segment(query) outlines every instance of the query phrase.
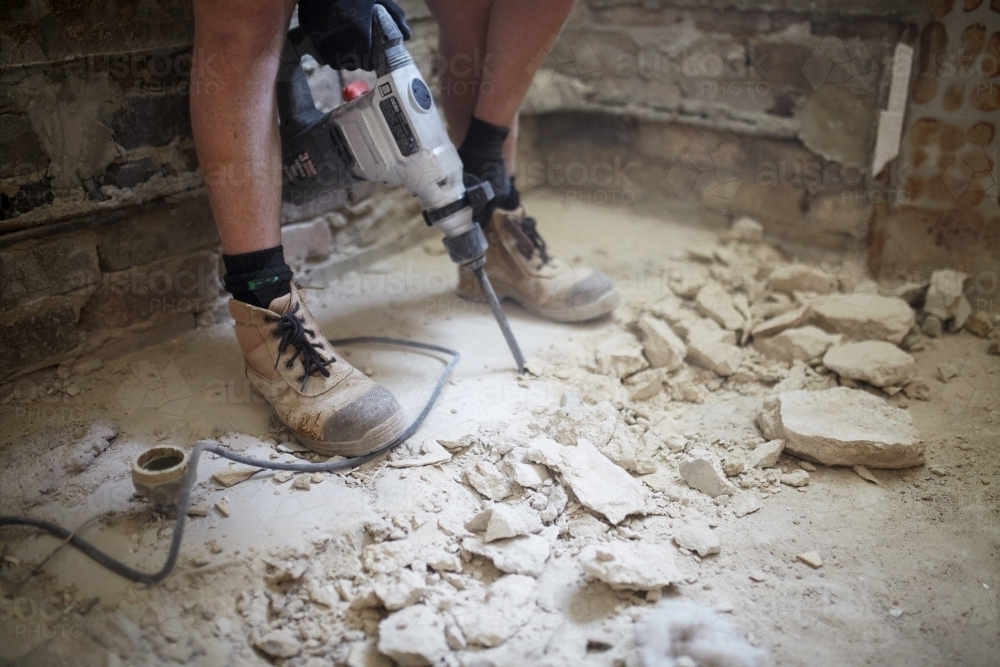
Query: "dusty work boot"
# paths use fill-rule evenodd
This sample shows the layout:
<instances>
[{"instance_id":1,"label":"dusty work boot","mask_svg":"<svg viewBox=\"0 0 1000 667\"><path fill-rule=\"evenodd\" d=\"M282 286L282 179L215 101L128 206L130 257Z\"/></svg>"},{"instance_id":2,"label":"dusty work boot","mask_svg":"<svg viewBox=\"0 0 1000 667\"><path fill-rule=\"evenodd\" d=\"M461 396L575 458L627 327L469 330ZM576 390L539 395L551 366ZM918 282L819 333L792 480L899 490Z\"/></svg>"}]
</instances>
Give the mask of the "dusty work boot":
<instances>
[{"instance_id":1,"label":"dusty work boot","mask_svg":"<svg viewBox=\"0 0 1000 667\"><path fill-rule=\"evenodd\" d=\"M485 270L499 298L511 299L536 316L556 322L583 322L606 315L618 306L620 299L611 279L604 273L593 269L571 267L563 260L549 255L546 245L537 232L535 219L526 215L523 206L513 210L496 209L485 231L489 243ZM461 268L459 278L459 294L465 298L481 301L484 297L471 270Z\"/></svg>"},{"instance_id":2,"label":"dusty work boot","mask_svg":"<svg viewBox=\"0 0 1000 667\"><path fill-rule=\"evenodd\" d=\"M292 292L271 302L268 310L233 299L229 303L229 310L234 320L237 339L245 358L246 374L254 390L266 399L282 422L311 450L324 455L358 456L373 451L395 439L406 427L403 409L390 392L353 367L328 343L319 326L304 304L300 290L293 286Z\"/></svg>"}]
</instances>

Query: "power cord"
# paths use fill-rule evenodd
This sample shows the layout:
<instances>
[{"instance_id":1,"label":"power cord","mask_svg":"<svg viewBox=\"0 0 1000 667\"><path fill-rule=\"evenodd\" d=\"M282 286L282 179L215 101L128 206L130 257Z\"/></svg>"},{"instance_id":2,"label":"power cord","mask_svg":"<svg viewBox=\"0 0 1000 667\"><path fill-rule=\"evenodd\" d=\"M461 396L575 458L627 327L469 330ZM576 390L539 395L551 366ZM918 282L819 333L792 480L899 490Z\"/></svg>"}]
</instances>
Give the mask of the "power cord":
<instances>
[{"instance_id":1,"label":"power cord","mask_svg":"<svg viewBox=\"0 0 1000 667\"><path fill-rule=\"evenodd\" d=\"M384 454L412 436L425 420L438 399L460 358L458 351L436 345L387 337L375 337L367 336L328 341L335 347L359 344L381 344L420 349L447 355L451 358L440 375L432 393L415 419L395 440L368 454L333 462L300 464L263 461L236 453L210 440L199 441L191 452L189 464L177 505L177 522L172 537L166 561L159 571L148 573L134 569L97 548L74 532L52 522L21 516L0 516L0 527L16 525L32 527L49 533L63 540L59 548L69 544L102 566L125 578L138 583L155 584L166 578L175 566L183 537L192 488L197 478L197 467L202 452L210 452L232 461L260 468L298 472L326 472L353 469ZM31 572L36 572L44 562Z\"/></svg>"}]
</instances>

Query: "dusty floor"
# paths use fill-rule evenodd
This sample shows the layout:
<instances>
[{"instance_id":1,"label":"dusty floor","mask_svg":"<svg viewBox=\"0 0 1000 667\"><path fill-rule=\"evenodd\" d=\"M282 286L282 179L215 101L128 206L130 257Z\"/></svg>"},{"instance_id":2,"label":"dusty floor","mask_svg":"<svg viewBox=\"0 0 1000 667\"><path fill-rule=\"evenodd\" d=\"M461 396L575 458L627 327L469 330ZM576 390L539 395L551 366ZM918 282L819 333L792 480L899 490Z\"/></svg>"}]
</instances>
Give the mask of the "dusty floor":
<instances>
[{"instance_id":1,"label":"dusty floor","mask_svg":"<svg viewBox=\"0 0 1000 667\"><path fill-rule=\"evenodd\" d=\"M597 377L594 342L622 331L644 307L669 294L669 273L690 263L684 249L715 242L715 235L604 207L570 206L543 194L528 202L552 248L605 270L617 280L625 305L612 320L580 326L542 324L512 305L507 310L525 354L554 364L543 376L519 378L489 311L454 297L455 270L432 242L308 294L313 311L330 337L375 334L412 338L454 347L464 356L451 383L414 441L472 442L440 465L398 469L380 461L350 475L327 474L305 491L276 481L268 470L227 489L209 479L226 461L204 460L194 502L212 504L228 498L229 517L212 507L204 517L192 517L177 571L160 587L139 587L107 573L71 549L61 550L28 582L16 585L58 542L4 528L0 661L13 664L131 665L150 664L247 665L382 664L362 651L388 613L371 590L374 572L390 578L405 566L421 575L422 604L455 615L481 608L486 585L503 575L487 560L459 548L467 520L490 503L466 483L465 470L482 460L498 461L505 440L544 435L556 427L567 390L592 401L610 390ZM583 575L580 550L594 543L649 542L674 559L685 579L663 593L664 601L683 597L715 610L778 665L1000 665L1000 448L1000 358L986 355L987 341L964 333L923 340L924 349L913 354L932 391L928 402L895 395L889 402L908 409L926 445L926 465L897 471L875 470L877 486L847 468L818 467L807 486L795 489L761 473L738 486L738 494L713 500L678 479L675 456L661 450L649 480L650 514L626 519L617 529L573 500L543 535L552 549L530 601L482 622L507 626L495 648L467 647L444 660L461 665L634 664L633 625L657 604L658 594L616 590ZM291 438L248 390L229 324L220 324L80 373L25 380L7 389L0 414L3 513L54 519L138 567L157 569L173 525L133 496L127 461L155 442L186 446L209 436L252 455L292 460L277 447ZM662 413L676 418L689 442L721 452L763 442L754 421L769 384L706 381L701 403L671 400L665 392L647 401L613 400L627 421L646 426ZM412 414L426 397L443 363L426 355L358 347L347 358L390 388ZM99 417L116 422L121 433L86 471L58 475L50 464ZM722 550L703 559L670 543L672 530L697 522L710 524ZM430 567L427 552L459 555L460 573ZM265 645L260 638L278 627L289 631L294 647ZM373 546L408 544L415 548L382 549L398 560L372 564ZM941 362L958 362L959 375L946 384L935 377ZM539 492L515 488L505 502L538 501ZM818 552L824 564L816 570L795 558L801 552ZM739 518L732 508L757 499L762 508ZM564 377L566 367L584 367L587 377ZM809 375L814 386L837 382L831 376ZM778 465L787 472L799 467L786 453Z\"/></svg>"}]
</instances>

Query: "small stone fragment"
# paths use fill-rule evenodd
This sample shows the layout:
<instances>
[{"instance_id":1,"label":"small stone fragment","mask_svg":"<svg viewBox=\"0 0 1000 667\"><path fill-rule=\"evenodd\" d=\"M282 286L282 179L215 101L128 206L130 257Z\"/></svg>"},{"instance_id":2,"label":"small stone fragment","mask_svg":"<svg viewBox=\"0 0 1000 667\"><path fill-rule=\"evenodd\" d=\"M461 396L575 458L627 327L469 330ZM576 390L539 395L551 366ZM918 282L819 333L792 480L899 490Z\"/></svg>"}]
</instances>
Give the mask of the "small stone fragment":
<instances>
[{"instance_id":1,"label":"small stone fragment","mask_svg":"<svg viewBox=\"0 0 1000 667\"><path fill-rule=\"evenodd\" d=\"M642 347L632 336L618 336L602 343L596 349L596 359L603 374L615 378L624 378L646 368L649 364L644 355Z\"/></svg>"},{"instance_id":2,"label":"small stone fragment","mask_svg":"<svg viewBox=\"0 0 1000 667\"><path fill-rule=\"evenodd\" d=\"M993 329L993 325L985 311L977 310L971 313L964 325L965 330L981 338L987 338Z\"/></svg>"},{"instance_id":3,"label":"small stone fragment","mask_svg":"<svg viewBox=\"0 0 1000 667\"><path fill-rule=\"evenodd\" d=\"M889 612L890 616L895 619L899 618L903 615L904 611L899 608L892 608Z\"/></svg>"},{"instance_id":4,"label":"small stone fragment","mask_svg":"<svg viewBox=\"0 0 1000 667\"><path fill-rule=\"evenodd\" d=\"M945 362L938 365L937 372L938 377L942 382L946 383L960 374L959 364L950 362Z\"/></svg>"},{"instance_id":5,"label":"small stone fragment","mask_svg":"<svg viewBox=\"0 0 1000 667\"><path fill-rule=\"evenodd\" d=\"M797 558L804 563L815 569L819 569L823 564L821 558L817 552L805 552L797 555Z\"/></svg>"},{"instance_id":6,"label":"small stone fragment","mask_svg":"<svg viewBox=\"0 0 1000 667\"><path fill-rule=\"evenodd\" d=\"M274 658L290 658L300 654L303 648L301 643L291 631L286 629L279 629L270 631L255 641L254 646L264 653Z\"/></svg>"},{"instance_id":7,"label":"small stone fragment","mask_svg":"<svg viewBox=\"0 0 1000 667\"><path fill-rule=\"evenodd\" d=\"M376 576L372 582L373 590L388 611L393 611L401 609L420 602L426 592L426 583L424 577L410 569L403 567L393 574L385 574Z\"/></svg>"},{"instance_id":8,"label":"small stone fragment","mask_svg":"<svg viewBox=\"0 0 1000 667\"><path fill-rule=\"evenodd\" d=\"M437 664L450 651L445 636L445 623L442 615L424 604L417 604L396 612L379 623L379 633L378 650L393 660L400 667L423 667Z\"/></svg>"},{"instance_id":9,"label":"small stone fragment","mask_svg":"<svg viewBox=\"0 0 1000 667\"><path fill-rule=\"evenodd\" d=\"M403 443L398 447L390 452L388 464L392 467L399 468L407 468L434 465L450 461L453 455L435 439L427 439L417 443L409 441Z\"/></svg>"},{"instance_id":10,"label":"small stone fragment","mask_svg":"<svg viewBox=\"0 0 1000 667\"><path fill-rule=\"evenodd\" d=\"M909 398L926 401L930 399L930 386L924 378L917 377L905 385L903 389L904 394Z\"/></svg>"},{"instance_id":11,"label":"small stone fragment","mask_svg":"<svg viewBox=\"0 0 1000 667\"><path fill-rule=\"evenodd\" d=\"M207 516L210 508L206 503L202 503L189 507L187 512L188 516L192 516L203 517Z\"/></svg>"},{"instance_id":12,"label":"small stone fragment","mask_svg":"<svg viewBox=\"0 0 1000 667\"><path fill-rule=\"evenodd\" d=\"M220 514L225 517L230 517L230 510L229 505L227 499L223 498L215 503L215 507Z\"/></svg>"},{"instance_id":13,"label":"small stone fragment","mask_svg":"<svg viewBox=\"0 0 1000 667\"><path fill-rule=\"evenodd\" d=\"M497 502L511 494L510 484L507 479L499 470L497 466L485 460L476 460L466 470L466 478L470 485L483 496Z\"/></svg>"},{"instance_id":14,"label":"small stone fragment","mask_svg":"<svg viewBox=\"0 0 1000 667\"><path fill-rule=\"evenodd\" d=\"M777 266L771 273L768 279L768 285L773 290L790 294L797 291L810 292L825 295L835 291L837 284L836 278L820 268L798 263Z\"/></svg>"},{"instance_id":15,"label":"small stone fragment","mask_svg":"<svg viewBox=\"0 0 1000 667\"><path fill-rule=\"evenodd\" d=\"M734 306L732 298L719 283L710 282L699 291L695 299L696 308L701 314L711 318L727 330L734 331L744 328L746 322L744 317Z\"/></svg>"},{"instance_id":16,"label":"small stone fragment","mask_svg":"<svg viewBox=\"0 0 1000 667\"><path fill-rule=\"evenodd\" d=\"M896 344L900 343L914 324L915 316L909 305L902 299L867 293L853 293L848 295L833 294L817 300L812 303L813 314L817 324L826 330L841 333L849 340L887 340Z\"/></svg>"},{"instance_id":17,"label":"small stone fragment","mask_svg":"<svg viewBox=\"0 0 1000 667\"><path fill-rule=\"evenodd\" d=\"M812 314L811 308L808 304L799 308L782 313L768 319L761 323L754 326L752 332L755 340L775 335L789 328L806 326Z\"/></svg>"},{"instance_id":18,"label":"small stone fragment","mask_svg":"<svg viewBox=\"0 0 1000 667\"><path fill-rule=\"evenodd\" d=\"M606 517L612 524L617 525L628 515L641 512L645 508L646 493L642 484L598 451L594 445L583 438L574 446L565 446L546 438L539 438L530 443L527 459L544 465L560 473L565 484L569 486L580 503Z\"/></svg>"},{"instance_id":19,"label":"small stone fragment","mask_svg":"<svg viewBox=\"0 0 1000 667\"><path fill-rule=\"evenodd\" d=\"M657 368L641 371L630 377L627 382L628 386L632 393L630 397L631 401L635 402L647 400L659 394L663 391L666 378L663 369Z\"/></svg>"},{"instance_id":20,"label":"small stone fragment","mask_svg":"<svg viewBox=\"0 0 1000 667\"><path fill-rule=\"evenodd\" d=\"M643 590L658 590L682 581L684 576L675 565L673 555L669 549L657 545L641 542L629 541L587 546L580 554L580 561L586 573L616 589Z\"/></svg>"},{"instance_id":21,"label":"small stone fragment","mask_svg":"<svg viewBox=\"0 0 1000 667\"><path fill-rule=\"evenodd\" d=\"M689 342L687 350L689 359L697 365L712 371L721 376L726 377L734 374L738 371L743 359L743 351L736 346L709 339L694 339Z\"/></svg>"},{"instance_id":22,"label":"small stone fragment","mask_svg":"<svg viewBox=\"0 0 1000 667\"><path fill-rule=\"evenodd\" d=\"M291 488L298 490L303 490L308 491L311 487L310 476L306 474L301 474L296 477L291 486Z\"/></svg>"},{"instance_id":23,"label":"small stone fragment","mask_svg":"<svg viewBox=\"0 0 1000 667\"><path fill-rule=\"evenodd\" d=\"M803 326L805 327L789 328L771 338L754 339L754 347L762 353L771 358L781 361L792 362L796 360L807 362L818 359L832 347L839 344L843 337L839 334L830 334L814 326Z\"/></svg>"},{"instance_id":24,"label":"small stone fragment","mask_svg":"<svg viewBox=\"0 0 1000 667\"><path fill-rule=\"evenodd\" d=\"M747 459L748 467L753 468L768 468L776 465L785 446L784 440L777 439L768 441L757 446L748 454Z\"/></svg>"},{"instance_id":25,"label":"small stone fragment","mask_svg":"<svg viewBox=\"0 0 1000 667\"><path fill-rule=\"evenodd\" d=\"M818 468L812 463L801 459L798 463L799 467L809 472L815 472Z\"/></svg>"},{"instance_id":26,"label":"small stone fragment","mask_svg":"<svg viewBox=\"0 0 1000 667\"><path fill-rule=\"evenodd\" d=\"M678 546L697 553L702 557L720 553L720 541L715 532L707 525L699 523L689 523L674 530L673 540Z\"/></svg>"},{"instance_id":27,"label":"small stone fragment","mask_svg":"<svg viewBox=\"0 0 1000 667\"><path fill-rule=\"evenodd\" d=\"M763 239L764 228L760 223L750 217L743 216L735 221L728 231L722 234L723 239L733 241L747 243L760 243Z\"/></svg>"},{"instance_id":28,"label":"small stone fragment","mask_svg":"<svg viewBox=\"0 0 1000 667\"><path fill-rule=\"evenodd\" d=\"M935 316L931 315L927 315L921 325L921 329L928 337L937 338L941 336L943 332L943 324L942 320Z\"/></svg>"},{"instance_id":29,"label":"small stone fragment","mask_svg":"<svg viewBox=\"0 0 1000 667\"><path fill-rule=\"evenodd\" d=\"M884 341L863 341L846 343L832 348L822 357L825 366L839 375L853 380L866 382L876 387L903 386L916 377L917 367L914 358L894 345Z\"/></svg>"},{"instance_id":30,"label":"small stone fragment","mask_svg":"<svg viewBox=\"0 0 1000 667\"><path fill-rule=\"evenodd\" d=\"M877 477L869 470L863 466L857 465L852 468L856 474L863 479L874 484L879 485L881 484Z\"/></svg>"},{"instance_id":31,"label":"small stone fragment","mask_svg":"<svg viewBox=\"0 0 1000 667\"><path fill-rule=\"evenodd\" d=\"M663 368L669 371L679 370L683 365L687 350L685 344L674 332L667 323L649 314L645 314L638 320L638 326L643 335L643 348L646 356L653 368Z\"/></svg>"},{"instance_id":32,"label":"small stone fragment","mask_svg":"<svg viewBox=\"0 0 1000 667\"><path fill-rule=\"evenodd\" d=\"M523 505L513 506L502 504L497 504L481 512L465 524L465 528L471 532L479 532L484 533L484 542L491 542L496 540L534 533L542 530L542 520L537 512Z\"/></svg>"},{"instance_id":33,"label":"small stone fragment","mask_svg":"<svg viewBox=\"0 0 1000 667\"><path fill-rule=\"evenodd\" d=\"M734 513L738 518L742 518L761 509L761 505L759 499L748 493L743 493L738 495L731 501L730 506Z\"/></svg>"},{"instance_id":34,"label":"small stone fragment","mask_svg":"<svg viewBox=\"0 0 1000 667\"><path fill-rule=\"evenodd\" d=\"M318 472L311 475L310 480L313 485L321 483L324 479L323 473Z\"/></svg>"},{"instance_id":35,"label":"small stone fragment","mask_svg":"<svg viewBox=\"0 0 1000 667\"><path fill-rule=\"evenodd\" d=\"M779 481L783 484L794 487L803 487L809 484L810 478L808 472L800 468L787 473L782 474Z\"/></svg>"},{"instance_id":36,"label":"small stone fragment","mask_svg":"<svg viewBox=\"0 0 1000 667\"><path fill-rule=\"evenodd\" d=\"M550 544L544 537L532 534L494 541L488 543L477 537L464 538L461 545L465 550L489 559L497 569L509 573L537 577L541 575L550 554Z\"/></svg>"},{"instance_id":37,"label":"small stone fragment","mask_svg":"<svg viewBox=\"0 0 1000 667\"><path fill-rule=\"evenodd\" d=\"M294 472L286 470L282 470L275 473L272 478L275 483L280 484L285 483L289 481L294 477Z\"/></svg>"},{"instance_id":38,"label":"small stone fragment","mask_svg":"<svg viewBox=\"0 0 1000 667\"><path fill-rule=\"evenodd\" d=\"M714 498L723 494L730 494L734 493L734 488L728 481L716 456L706 450L691 450L686 457L678 465L678 470L682 479L692 488L696 489Z\"/></svg>"},{"instance_id":39,"label":"small stone fragment","mask_svg":"<svg viewBox=\"0 0 1000 667\"><path fill-rule=\"evenodd\" d=\"M933 272L924 305L924 312L937 318L943 322L955 318L963 295L964 284L968 277L967 273L946 269Z\"/></svg>"},{"instance_id":40,"label":"small stone fragment","mask_svg":"<svg viewBox=\"0 0 1000 667\"><path fill-rule=\"evenodd\" d=\"M733 477L742 474L747 468L747 464L745 458L737 454L727 454L726 458L722 462L722 467L724 474L728 477Z\"/></svg>"}]
</instances>

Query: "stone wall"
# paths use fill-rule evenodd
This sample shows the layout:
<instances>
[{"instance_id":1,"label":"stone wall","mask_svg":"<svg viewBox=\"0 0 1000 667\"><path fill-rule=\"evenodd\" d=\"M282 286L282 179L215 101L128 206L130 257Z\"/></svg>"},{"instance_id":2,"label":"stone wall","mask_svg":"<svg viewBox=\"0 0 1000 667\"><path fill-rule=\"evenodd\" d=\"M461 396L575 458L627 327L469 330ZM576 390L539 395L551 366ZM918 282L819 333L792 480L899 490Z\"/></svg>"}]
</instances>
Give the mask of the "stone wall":
<instances>
[{"instance_id":1,"label":"stone wall","mask_svg":"<svg viewBox=\"0 0 1000 667\"><path fill-rule=\"evenodd\" d=\"M220 247L192 140L188 106L193 25L190 0L114 0L98 3L83 1L6 3L0 17L0 381L90 354L105 358L226 316L220 286ZM312 283L379 257L418 239L424 230L409 194L369 185L310 207L284 207L282 234L287 256L302 281ZM422 4L414 7L414 53L428 53L437 30ZM339 98L339 78L314 72L317 98L328 105Z\"/></svg>"}]
</instances>

